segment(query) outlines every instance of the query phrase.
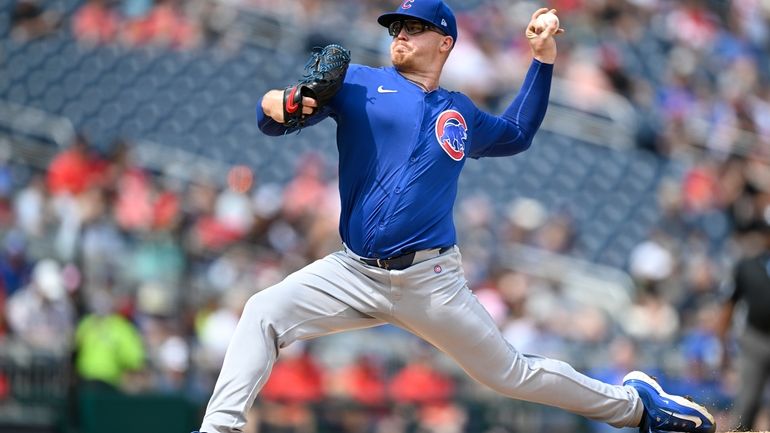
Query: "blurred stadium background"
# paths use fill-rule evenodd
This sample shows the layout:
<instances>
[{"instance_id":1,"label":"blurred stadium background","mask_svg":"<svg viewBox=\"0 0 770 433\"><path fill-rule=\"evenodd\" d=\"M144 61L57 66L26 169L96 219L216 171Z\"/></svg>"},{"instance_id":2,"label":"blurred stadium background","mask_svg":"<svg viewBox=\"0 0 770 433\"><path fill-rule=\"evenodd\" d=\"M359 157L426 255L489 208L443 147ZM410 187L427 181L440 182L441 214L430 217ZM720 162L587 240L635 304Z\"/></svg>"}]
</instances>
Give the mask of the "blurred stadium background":
<instances>
[{"instance_id":1,"label":"blurred stadium background","mask_svg":"<svg viewBox=\"0 0 770 433\"><path fill-rule=\"evenodd\" d=\"M261 136L254 122L255 101L266 89L283 87L299 76L310 48L338 41L352 50L354 63L387 64L388 34L374 22L377 15L397 6L390 0L11 0L0 5L0 426L0 432L183 432L196 429L241 307L249 296L340 246L337 229L336 153L331 120L280 140ZM725 421L738 390L734 364L724 363L723 353L735 355L734 337L722 344L714 329L735 260L760 248L753 223L770 199L770 2L759 0L568 0L538 1L451 0L460 22L460 38L445 72L443 87L462 90L490 112L499 112L514 96L531 57L521 32L534 8L557 7L567 33L559 39L559 57L549 113L530 151L517 157L467 162L456 207L456 219L468 280L512 344L521 350L564 359L588 374L614 383L634 367L655 373L669 390L694 395ZM308 433L345 432L407 433L604 432L614 429L555 410L503 399L469 381L446 357L391 326L299 343L283 351L271 380L254 406L249 432ZM766 398L759 428L770 429Z\"/></svg>"}]
</instances>

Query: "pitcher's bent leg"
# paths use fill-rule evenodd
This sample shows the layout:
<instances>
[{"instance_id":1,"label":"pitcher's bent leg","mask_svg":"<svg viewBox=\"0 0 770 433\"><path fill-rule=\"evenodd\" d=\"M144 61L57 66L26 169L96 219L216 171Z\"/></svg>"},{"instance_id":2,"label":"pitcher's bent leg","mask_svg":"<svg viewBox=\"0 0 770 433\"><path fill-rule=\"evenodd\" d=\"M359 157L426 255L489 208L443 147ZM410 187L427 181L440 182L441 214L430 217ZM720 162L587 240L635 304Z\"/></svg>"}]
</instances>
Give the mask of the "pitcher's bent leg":
<instances>
[{"instance_id":1,"label":"pitcher's bent leg","mask_svg":"<svg viewBox=\"0 0 770 433\"><path fill-rule=\"evenodd\" d=\"M278 354L278 349L298 339L305 339L350 329L364 328L378 325L383 322L358 311L342 300L330 295L322 279L303 274L304 270L300 270L282 282L252 296L247 303L227 350L223 365L205 414L200 431L208 433L230 433L241 432L246 422L245 415L268 378ZM332 262L326 263L322 261L309 265L316 277L320 272L333 276L340 269L331 269L336 265Z\"/></svg>"}]
</instances>

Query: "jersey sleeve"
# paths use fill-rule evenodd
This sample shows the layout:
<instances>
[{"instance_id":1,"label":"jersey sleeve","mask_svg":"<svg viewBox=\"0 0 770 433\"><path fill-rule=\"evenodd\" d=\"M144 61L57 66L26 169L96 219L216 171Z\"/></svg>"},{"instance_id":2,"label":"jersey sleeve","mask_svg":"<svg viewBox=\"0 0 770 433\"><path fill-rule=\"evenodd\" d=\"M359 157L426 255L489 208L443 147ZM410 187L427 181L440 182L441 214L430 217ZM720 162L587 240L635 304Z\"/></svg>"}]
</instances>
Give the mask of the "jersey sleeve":
<instances>
[{"instance_id":1,"label":"jersey sleeve","mask_svg":"<svg viewBox=\"0 0 770 433\"><path fill-rule=\"evenodd\" d=\"M473 124L471 146L469 156L473 158L513 155L529 148L534 137L541 124L546 112L550 91L553 69L553 65L533 60L518 94L502 115L496 117L477 108Z\"/></svg>"}]
</instances>

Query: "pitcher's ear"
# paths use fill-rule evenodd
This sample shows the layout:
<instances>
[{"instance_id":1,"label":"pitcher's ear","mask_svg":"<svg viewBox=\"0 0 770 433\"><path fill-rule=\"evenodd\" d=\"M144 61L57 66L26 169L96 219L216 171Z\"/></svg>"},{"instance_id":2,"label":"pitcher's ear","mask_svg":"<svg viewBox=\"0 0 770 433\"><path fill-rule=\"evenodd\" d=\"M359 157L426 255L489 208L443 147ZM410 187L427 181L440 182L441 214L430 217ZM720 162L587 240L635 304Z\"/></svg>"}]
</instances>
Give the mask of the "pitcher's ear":
<instances>
[{"instance_id":1,"label":"pitcher's ear","mask_svg":"<svg viewBox=\"0 0 770 433\"><path fill-rule=\"evenodd\" d=\"M452 47L453 49L454 42L453 38L450 36L444 36L443 40L442 38L441 50L446 52L447 51L451 51Z\"/></svg>"}]
</instances>

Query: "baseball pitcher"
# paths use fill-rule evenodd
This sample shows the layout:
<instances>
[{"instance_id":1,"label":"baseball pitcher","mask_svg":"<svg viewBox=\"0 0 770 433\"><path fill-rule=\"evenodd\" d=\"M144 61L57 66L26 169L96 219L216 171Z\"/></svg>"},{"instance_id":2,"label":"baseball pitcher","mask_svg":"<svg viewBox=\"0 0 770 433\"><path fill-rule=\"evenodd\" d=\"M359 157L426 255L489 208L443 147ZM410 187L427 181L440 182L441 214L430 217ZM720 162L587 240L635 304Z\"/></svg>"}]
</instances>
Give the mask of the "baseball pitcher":
<instances>
[{"instance_id":1,"label":"baseball pitcher","mask_svg":"<svg viewBox=\"0 0 770 433\"><path fill-rule=\"evenodd\" d=\"M389 323L416 334L453 358L474 379L508 397L553 406L619 427L639 426L642 433L657 431L714 433L715 421L705 408L679 396L667 395L654 379L640 372L630 372L622 385L605 384L581 374L564 362L521 353L505 341L492 319L467 287L452 217L460 172L467 158L512 156L529 148L546 112L554 62L557 56L556 36L562 33L557 19L538 19L541 15L556 12L545 8L535 11L525 33L534 57L519 93L502 115L494 116L478 109L466 95L439 87L441 71L457 40L456 16L442 0L404 0L395 11L377 18L393 38L390 48L392 67L375 68L349 63L349 52L335 44L313 54L303 80L286 88L268 91L257 104L257 124L263 133L279 137L329 118L337 123L342 248L292 274L283 281L254 295L248 302L230 344L201 427L201 433L241 433L246 414L268 377L280 349L298 340Z\"/></svg>"}]
</instances>

